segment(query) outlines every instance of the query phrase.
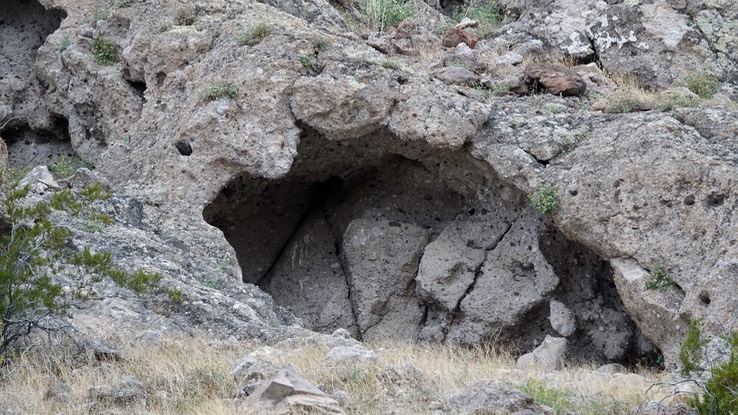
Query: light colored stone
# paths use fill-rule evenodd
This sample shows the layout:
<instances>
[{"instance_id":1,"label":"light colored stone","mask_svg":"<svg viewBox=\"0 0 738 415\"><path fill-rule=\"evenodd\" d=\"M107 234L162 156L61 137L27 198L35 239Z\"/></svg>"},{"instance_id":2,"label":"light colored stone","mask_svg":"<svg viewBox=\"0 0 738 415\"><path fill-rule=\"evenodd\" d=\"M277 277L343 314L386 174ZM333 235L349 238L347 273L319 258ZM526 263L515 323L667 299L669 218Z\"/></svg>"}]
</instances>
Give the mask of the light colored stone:
<instances>
[{"instance_id":1,"label":"light colored stone","mask_svg":"<svg viewBox=\"0 0 738 415\"><path fill-rule=\"evenodd\" d=\"M339 403L299 375L290 365L286 365L271 379L265 382L242 402L241 407L249 414L288 414L299 408L301 410L315 410L323 413L340 415L345 414Z\"/></svg>"},{"instance_id":2,"label":"light colored stone","mask_svg":"<svg viewBox=\"0 0 738 415\"><path fill-rule=\"evenodd\" d=\"M517 365L518 369L525 370L538 370L549 371L560 370L563 366L568 341L564 338L555 338L547 335L543 342L533 352L525 354L518 358Z\"/></svg>"},{"instance_id":3,"label":"light colored stone","mask_svg":"<svg viewBox=\"0 0 738 415\"><path fill-rule=\"evenodd\" d=\"M370 364L375 364L378 358L377 353L360 345L356 345L354 346L341 346L333 347L327 354L324 360L327 365L338 366L369 363Z\"/></svg>"},{"instance_id":4,"label":"light colored stone","mask_svg":"<svg viewBox=\"0 0 738 415\"><path fill-rule=\"evenodd\" d=\"M552 327L563 337L568 337L573 334L576 329L576 318L570 309L566 307L566 305L559 301L554 301L549 302L550 314L549 319Z\"/></svg>"}]
</instances>

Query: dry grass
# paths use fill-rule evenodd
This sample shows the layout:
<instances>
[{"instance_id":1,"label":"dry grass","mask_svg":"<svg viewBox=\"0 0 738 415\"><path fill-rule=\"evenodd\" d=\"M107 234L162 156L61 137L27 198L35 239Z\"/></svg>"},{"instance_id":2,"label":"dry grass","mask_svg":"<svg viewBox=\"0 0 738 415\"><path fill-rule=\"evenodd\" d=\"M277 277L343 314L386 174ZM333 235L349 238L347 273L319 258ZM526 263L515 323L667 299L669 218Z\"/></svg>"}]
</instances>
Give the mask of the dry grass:
<instances>
[{"instance_id":1,"label":"dry grass","mask_svg":"<svg viewBox=\"0 0 738 415\"><path fill-rule=\"evenodd\" d=\"M0 385L0 407L22 414L77 414L100 413L108 409L117 409L129 414L242 414L237 397L239 386L231 375L234 362L260 346L244 343L221 345L198 338L168 338L156 346L120 342L124 357L122 361L100 362L89 356L75 356L57 349L52 353L29 353L12 361ZM373 345L379 356L379 363L337 368L326 367L323 361L328 349L314 342L286 351L287 358L273 363L290 363L301 374L327 392L344 391L349 398L341 403L349 414L379 414L394 410L398 413L431 414L435 409L444 407L449 396L473 381L488 378L497 379L513 387L524 390L541 403L551 405L560 413L573 410L580 415L629 413L640 401L648 384L641 379L653 380L656 375L649 373L623 378L593 374L591 367L578 367L551 374L515 371L515 361L509 354L487 349L473 350L403 344ZM105 390L126 376L136 377L143 385L141 395L124 404L111 399L95 397L94 390ZM54 395L50 390L63 390Z\"/></svg>"}]
</instances>

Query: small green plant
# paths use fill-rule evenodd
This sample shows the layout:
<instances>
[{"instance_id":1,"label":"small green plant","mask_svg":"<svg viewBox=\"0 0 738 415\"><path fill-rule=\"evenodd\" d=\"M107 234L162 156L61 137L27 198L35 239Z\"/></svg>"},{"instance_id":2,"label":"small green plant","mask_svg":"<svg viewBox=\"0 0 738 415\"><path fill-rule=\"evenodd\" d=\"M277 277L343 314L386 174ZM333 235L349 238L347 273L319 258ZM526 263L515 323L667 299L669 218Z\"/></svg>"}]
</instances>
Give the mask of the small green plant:
<instances>
[{"instance_id":1,"label":"small green plant","mask_svg":"<svg viewBox=\"0 0 738 415\"><path fill-rule=\"evenodd\" d=\"M535 192L529 195L529 199L534 209L544 214L551 214L557 209L558 201L558 192L557 188L548 182L544 182Z\"/></svg>"},{"instance_id":2,"label":"small green plant","mask_svg":"<svg viewBox=\"0 0 738 415\"><path fill-rule=\"evenodd\" d=\"M302 54L299 54L298 58L303 67L309 70L313 70L316 69L317 65L317 60L315 56L311 54L304 53L300 53Z\"/></svg>"},{"instance_id":3,"label":"small green plant","mask_svg":"<svg viewBox=\"0 0 738 415\"><path fill-rule=\"evenodd\" d=\"M95 167L90 163L78 157L71 157L67 155L62 155L52 162L48 167L53 176L57 179L64 179L71 176L80 168L87 168L91 170Z\"/></svg>"},{"instance_id":4,"label":"small green plant","mask_svg":"<svg viewBox=\"0 0 738 415\"><path fill-rule=\"evenodd\" d=\"M219 290L221 287L221 285L219 281L211 279L207 279L202 281L202 284L206 287L213 289Z\"/></svg>"},{"instance_id":5,"label":"small green plant","mask_svg":"<svg viewBox=\"0 0 738 415\"><path fill-rule=\"evenodd\" d=\"M62 53L68 49L71 45L71 41L68 36L67 38L66 36L60 41L59 48L59 52Z\"/></svg>"},{"instance_id":6,"label":"small green plant","mask_svg":"<svg viewBox=\"0 0 738 415\"><path fill-rule=\"evenodd\" d=\"M404 20L410 17L414 14L413 9L411 4L407 3L403 0L363 0L361 4L361 13L366 17L369 27L382 33L386 28L395 26Z\"/></svg>"},{"instance_id":7,"label":"small green plant","mask_svg":"<svg viewBox=\"0 0 738 415\"><path fill-rule=\"evenodd\" d=\"M117 53L114 45L103 39L97 38L92 40L92 51L94 59L98 64L103 65L111 65L117 62Z\"/></svg>"},{"instance_id":8,"label":"small green plant","mask_svg":"<svg viewBox=\"0 0 738 415\"><path fill-rule=\"evenodd\" d=\"M175 20L175 24L178 26L192 26L195 22L197 18L196 11L189 9L182 9L177 12Z\"/></svg>"},{"instance_id":9,"label":"small green plant","mask_svg":"<svg viewBox=\"0 0 738 415\"><path fill-rule=\"evenodd\" d=\"M96 10L93 14L91 18L92 22L97 22L101 21L106 20L110 17L111 14L109 10L105 9L99 9L101 10Z\"/></svg>"},{"instance_id":10,"label":"small green plant","mask_svg":"<svg viewBox=\"0 0 738 415\"><path fill-rule=\"evenodd\" d=\"M661 266L656 265L650 269L650 276L646 283L646 288L651 289L657 289L662 291L666 291L670 288L675 288L676 284L670 279L669 275L665 269Z\"/></svg>"},{"instance_id":11,"label":"small green plant","mask_svg":"<svg viewBox=\"0 0 738 415\"><path fill-rule=\"evenodd\" d=\"M169 31L172 27L172 23L170 21L164 20L159 23L158 30L161 34L162 33Z\"/></svg>"},{"instance_id":12,"label":"small green plant","mask_svg":"<svg viewBox=\"0 0 738 415\"><path fill-rule=\"evenodd\" d=\"M169 300L172 305L181 305L183 302L183 294L180 288L170 288L166 290L167 297L168 295Z\"/></svg>"},{"instance_id":13,"label":"small green plant","mask_svg":"<svg viewBox=\"0 0 738 415\"><path fill-rule=\"evenodd\" d=\"M549 103L544 106L544 109L548 112L552 114L558 114L562 113L565 109L566 108L564 105L553 103Z\"/></svg>"},{"instance_id":14,"label":"small green plant","mask_svg":"<svg viewBox=\"0 0 738 415\"><path fill-rule=\"evenodd\" d=\"M685 77L681 83L693 92L703 99L710 99L720 89L720 82L716 77L702 73L696 72L697 73L692 73Z\"/></svg>"},{"instance_id":15,"label":"small green plant","mask_svg":"<svg viewBox=\"0 0 738 415\"><path fill-rule=\"evenodd\" d=\"M675 108L682 107L694 107L698 105L700 100L692 96L687 96L674 92L666 92L659 95L654 102L654 108L663 111L669 111Z\"/></svg>"},{"instance_id":16,"label":"small green plant","mask_svg":"<svg viewBox=\"0 0 738 415\"><path fill-rule=\"evenodd\" d=\"M103 189L99 182L96 182L92 184L85 187L80 191L80 195L89 201L106 200L113 196L108 192Z\"/></svg>"},{"instance_id":17,"label":"small green plant","mask_svg":"<svg viewBox=\"0 0 738 415\"><path fill-rule=\"evenodd\" d=\"M312 40L312 44L313 48L316 53L320 52L326 49L330 43L329 39L325 37L321 36L315 36Z\"/></svg>"},{"instance_id":18,"label":"small green plant","mask_svg":"<svg viewBox=\"0 0 738 415\"><path fill-rule=\"evenodd\" d=\"M398 64L396 62L389 58L384 58L380 61L380 65L384 68L389 69L396 69L398 68Z\"/></svg>"},{"instance_id":19,"label":"small green plant","mask_svg":"<svg viewBox=\"0 0 738 415\"><path fill-rule=\"evenodd\" d=\"M130 7L132 4L132 0L121 0L116 3L116 7L120 9Z\"/></svg>"},{"instance_id":20,"label":"small green plant","mask_svg":"<svg viewBox=\"0 0 738 415\"><path fill-rule=\"evenodd\" d=\"M137 293L143 293L147 291L155 291L157 284L161 281L162 277L159 273L148 273L142 270L138 270L131 274L129 274L127 279L123 281L120 285L124 286Z\"/></svg>"},{"instance_id":21,"label":"small green plant","mask_svg":"<svg viewBox=\"0 0 738 415\"><path fill-rule=\"evenodd\" d=\"M699 318L690 320L690 327L684 340L680 348L679 357L681 365L681 372L684 377L689 376L691 372L701 371L699 363L702 358L702 348L704 345L701 329L702 323L702 319Z\"/></svg>"},{"instance_id":22,"label":"small green plant","mask_svg":"<svg viewBox=\"0 0 738 415\"><path fill-rule=\"evenodd\" d=\"M69 212L73 216L79 216L81 213L84 206L82 203L78 201L70 189L64 189L54 193L51 197L49 203L52 208L56 210Z\"/></svg>"},{"instance_id":23,"label":"small green plant","mask_svg":"<svg viewBox=\"0 0 738 415\"><path fill-rule=\"evenodd\" d=\"M521 388L521 391L532 398L537 403L548 406L555 410L557 414L563 414L574 408L570 400L570 393L563 389L553 388L549 387L546 383L540 380L532 378L528 378Z\"/></svg>"},{"instance_id":24,"label":"small green plant","mask_svg":"<svg viewBox=\"0 0 738 415\"><path fill-rule=\"evenodd\" d=\"M642 105L641 101L637 98L632 96L626 95L617 95L612 98L606 107L604 111L608 113L629 113L640 109Z\"/></svg>"},{"instance_id":25,"label":"small green plant","mask_svg":"<svg viewBox=\"0 0 738 415\"><path fill-rule=\"evenodd\" d=\"M258 23L247 28L245 32L238 36L237 41L239 45L244 46L254 46L258 44L267 36L268 36L271 30L267 24L263 23Z\"/></svg>"},{"instance_id":26,"label":"small green plant","mask_svg":"<svg viewBox=\"0 0 738 415\"><path fill-rule=\"evenodd\" d=\"M212 38L215 39L219 38L222 34L223 32L223 28L220 26L216 26L218 27L213 28L210 33Z\"/></svg>"},{"instance_id":27,"label":"small green plant","mask_svg":"<svg viewBox=\"0 0 738 415\"><path fill-rule=\"evenodd\" d=\"M481 38L487 37L492 31L500 26L503 20L504 12L497 0L483 0L479 1L472 1L464 8L460 9L453 15L452 20L456 23L460 22L465 17L478 21L478 27L476 30L477 35Z\"/></svg>"},{"instance_id":28,"label":"small green plant","mask_svg":"<svg viewBox=\"0 0 738 415\"><path fill-rule=\"evenodd\" d=\"M236 87L230 83L222 82L218 82L213 85L207 88L203 93L201 97L201 102L210 102L218 100L227 97L232 99L236 98L238 91Z\"/></svg>"}]
</instances>

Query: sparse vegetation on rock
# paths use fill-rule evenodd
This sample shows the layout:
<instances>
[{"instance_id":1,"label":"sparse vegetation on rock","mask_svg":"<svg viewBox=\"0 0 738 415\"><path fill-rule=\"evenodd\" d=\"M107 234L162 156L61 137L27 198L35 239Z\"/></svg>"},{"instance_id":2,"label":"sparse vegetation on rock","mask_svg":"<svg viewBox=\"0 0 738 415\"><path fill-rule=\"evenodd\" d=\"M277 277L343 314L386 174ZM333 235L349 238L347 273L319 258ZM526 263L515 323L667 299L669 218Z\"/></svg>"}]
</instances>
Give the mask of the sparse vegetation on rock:
<instances>
[{"instance_id":1,"label":"sparse vegetation on rock","mask_svg":"<svg viewBox=\"0 0 738 415\"><path fill-rule=\"evenodd\" d=\"M254 46L260 43L267 36L268 36L271 30L268 24L262 22L250 26L241 34L237 37L237 41L239 45L244 46Z\"/></svg>"},{"instance_id":2,"label":"sparse vegetation on rock","mask_svg":"<svg viewBox=\"0 0 738 415\"><path fill-rule=\"evenodd\" d=\"M671 279L667 271L661 266L656 265L650 269L650 278L646 282L646 288L651 289L665 290L676 287L676 285Z\"/></svg>"},{"instance_id":3,"label":"sparse vegetation on rock","mask_svg":"<svg viewBox=\"0 0 738 415\"><path fill-rule=\"evenodd\" d=\"M550 183L544 181L535 192L529 195L529 199L534 209L544 214L550 214L556 211L558 204L558 189Z\"/></svg>"},{"instance_id":4,"label":"sparse vegetation on rock","mask_svg":"<svg viewBox=\"0 0 738 415\"><path fill-rule=\"evenodd\" d=\"M92 40L92 50L93 56L95 60L98 64L106 66L111 65L117 62L117 52L114 45L108 41L100 38L97 38Z\"/></svg>"},{"instance_id":5,"label":"sparse vegetation on rock","mask_svg":"<svg viewBox=\"0 0 738 415\"><path fill-rule=\"evenodd\" d=\"M412 4L403 0L363 0L361 3L361 11L367 20L367 24L371 29L383 32L389 27L395 26L406 19L413 15Z\"/></svg>"},{"instance_id":6,"label":"sparse vegetation on rock","mask_svg":"<svg viewBox=\"0 0 738 415\"><path fill-rule=\"evenodd\" d=\"M201 96L201 102L209 102L218 100L224 98L235 98L238 92L237 88L233 84L226 82L216 82L215 84L209 87L205 90Z\"/></svg>"}]
</instances>

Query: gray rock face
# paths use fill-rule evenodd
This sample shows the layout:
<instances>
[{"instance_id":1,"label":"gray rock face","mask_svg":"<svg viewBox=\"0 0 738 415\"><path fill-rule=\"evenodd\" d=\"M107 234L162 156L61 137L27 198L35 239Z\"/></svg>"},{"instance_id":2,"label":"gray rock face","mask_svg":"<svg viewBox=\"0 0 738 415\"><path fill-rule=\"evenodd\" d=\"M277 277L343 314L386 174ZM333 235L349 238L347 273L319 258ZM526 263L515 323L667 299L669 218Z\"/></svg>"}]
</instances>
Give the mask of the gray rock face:
<instances>
[{"instance_id":1,"label":"gray rock face","mask_svg":"<svg viewBox=\"0 0 738 415\"><path fill-rule=\"evenodd\" d=\"M91 161L117 196L100 205L117 222L99 233L82 231L81 221L55 213L54 222L77 230L70 244L110 252L122 267L160 272L165 285L183 290L183 312L167 314L164 298L148 308L120 297L127 289L98 283L93 308L76 310L75 325L87 331L142 331L139 320L167 327L202 327L220 334L273 339L298 330L295 319L255 285L259 284L313 328L330 331L342 325L364 338L398 337L462 343L514 339L528 352L546 336L569 331L568 319L548 319L557 301L573 313L577 328L568 337L570 358L624 361L631 351L647 356L649 347L641 332L675 362L675 349L692 317L711 316L705 330L716 332L731 322L736 293L733 230L736 111L732 108L696 108L626 115L590 113L576 97L496 97L431 78L444 53L410 53L373 47L352 35L340 35L344 25L326 2L233 5L223 0L204 3L194 24L158 31L159 23L182 7L177 1L140 2L112 11L109 19L86 24L98 4L92 0L42 0L43 6L65 10L69 15L41 46L3 44L2 62L15 62L0 88L10 105L0 106L0 120L18 117L3 133L12 154L20 154L26 132L66 130L74 151ZM735 3L698 2L695 14L682 2L623 3L507 0L501 4L521 16L473 49L454 51L482 64L469 66L490 86L493 70L522 76L518 59L559 48L576 58L598 61L606 72L633 74L641 84L660 89L699 67L727 80L735 72ZM374 44L438 46L439 40L416 20ZM557 208L548 218L533 212L525 198L547 182L556 188ZM646 289L647 269L665 266L677 288L659 294ZM271 32L257 45L238 46L237 36L257 22L254 15L270 23ZM96 62L91 49L92 39L105 39L116 49L117 61L109 66ZM3 31L16 30L34 6L23 6ZM227 96L209 101L204 94L224 82L230 87ZM297 57L312 52L322 71L305 69ZM312 44L318 26L328 43L321 51ZM392 70L380 64L389 52L401 64ZM599 88L606 80L585 75L586 88ZM192 154L182 154L176 146L187 142ZM500 49L511 54L497 64ZM223 30L218 38L210 33L215 25Z\"/></svg>"}]
</instances>

